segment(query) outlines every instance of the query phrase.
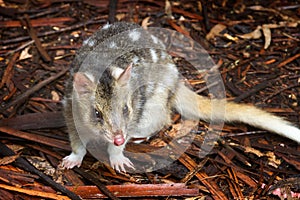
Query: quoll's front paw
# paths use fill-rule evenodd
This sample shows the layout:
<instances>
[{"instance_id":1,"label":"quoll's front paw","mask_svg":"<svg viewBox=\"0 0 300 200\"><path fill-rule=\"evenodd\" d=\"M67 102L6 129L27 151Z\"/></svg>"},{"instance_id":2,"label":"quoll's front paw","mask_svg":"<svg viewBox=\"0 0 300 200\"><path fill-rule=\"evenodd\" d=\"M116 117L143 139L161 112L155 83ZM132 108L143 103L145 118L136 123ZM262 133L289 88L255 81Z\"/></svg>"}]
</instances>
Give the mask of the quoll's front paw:
<instances>
[{"instance_id":1,"label":"quoll's front paw","mask_svg":"<svg viewBox=\"0 0 300 200\"><path fill-rule=\"evenodd\" d=\"M62 163L62 167L67 169L71 169L76 166L79 167L80 167L83 159L83 156L73 153L69 154L71 155L64 157Z\"/></svg>"},{"instance_id":2,"label":"quoll's front paw","mask_svg":"<svg viewBox=\"0 0 300 200\"><path fill-rule=\"evenodd\" d=\"M110 163L113 168L117 171L120 172L120 171L125 172L126 172L125 167L126 166L134 170L135 170L133 163L126 157L122 154L120 155L114 156L110 156Z\"/></svg>"}]
</instances>

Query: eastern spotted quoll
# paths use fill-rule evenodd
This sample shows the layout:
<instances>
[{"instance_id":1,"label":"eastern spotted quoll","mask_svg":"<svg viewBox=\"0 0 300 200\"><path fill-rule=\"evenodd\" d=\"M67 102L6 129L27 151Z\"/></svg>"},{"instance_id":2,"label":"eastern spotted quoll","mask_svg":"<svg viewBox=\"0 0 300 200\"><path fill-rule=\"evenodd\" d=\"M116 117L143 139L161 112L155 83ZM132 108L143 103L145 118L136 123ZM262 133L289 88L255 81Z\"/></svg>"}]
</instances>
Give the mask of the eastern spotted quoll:
<instances>
[{"instance_id":1,"label":"eastern spotted quoll","mask_svg":"<svg viewBox=\"0 0 300 200\"><path fill-rule=\"evenodd\" d=\"M218 120L224 120L228 122L241 122L279 134L300 143L300 130L287 121L253 106L204 97L196 94L180 82L179 73L170 55L168 55L162 42L145 30L141 32L141 26L132 23L121 22L110 25L106 25L87 40L78 52L73 64L72 80L67 87L67 96L65 104L65 116L67 123L72 150L71 154L63 159L62 165L67 169L80 166L86 153L86 144L96 136L101 138L109 144L107 149L111 166L117 170L125 171L125 167L135 168L132 163L123 153L124 147L130 138L141 138L150 136L161 129L170 122L170 116L174 108L187 119ZM138 43L152 44L148 47L139 48ZM225 112L219 109L224 105ZM83 137L78 134L78 130L81 134L87 134Z\"/></svg>"}]
</instances>

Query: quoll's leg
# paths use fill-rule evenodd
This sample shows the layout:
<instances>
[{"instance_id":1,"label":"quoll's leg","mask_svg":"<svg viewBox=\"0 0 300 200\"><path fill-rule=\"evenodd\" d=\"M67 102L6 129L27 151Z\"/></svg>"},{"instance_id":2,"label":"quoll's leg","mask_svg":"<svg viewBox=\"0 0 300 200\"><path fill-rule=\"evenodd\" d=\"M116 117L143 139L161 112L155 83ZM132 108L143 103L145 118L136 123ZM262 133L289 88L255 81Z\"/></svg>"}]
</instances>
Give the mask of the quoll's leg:
<instances>
[{"instance_id":1,"label":"quoll's leg","mask_svg":"<svg viewBox=\"0 0 300 200\"><path fill-rule=\"evenodd\" d=\"M62 162L62 167L67 169L71 169L76 166L79 167L80 167L83 159L86 153L86 149L83 145L80 147L76 149L78 150L72 152L70 155L65 157Z\"/></svg>"},{"instance_id":2,"label":"quoll's leg","mask_svg":"<svg viewBox=\"0 0 300 200\"><path fill-rule=\"evenodd\" d=\"M120 172L121 171L126 172L125 167L126 166L130 168L135 169L133 164L128 158L124 156L123 151L125 147L126 143L126 141L123 145L117 146L113 144L110 143L108 146L108 152L109 156L110 164L114 169Z\"/></svg>"}]
</instances>

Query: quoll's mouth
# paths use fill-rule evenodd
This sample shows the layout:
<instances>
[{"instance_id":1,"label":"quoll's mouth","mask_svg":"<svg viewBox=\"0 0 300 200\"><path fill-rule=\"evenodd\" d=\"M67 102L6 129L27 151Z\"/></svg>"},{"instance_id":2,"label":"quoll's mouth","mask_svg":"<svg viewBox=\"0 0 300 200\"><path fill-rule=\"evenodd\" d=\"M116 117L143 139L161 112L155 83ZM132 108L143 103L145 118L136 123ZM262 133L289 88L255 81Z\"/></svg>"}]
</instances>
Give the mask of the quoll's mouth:
<instances>
[{"instance_id":1,"label":"quoll's mouth","mask_svg":"<svg viewBox=\"0 0 300 200\"><path fill-rule=\"evenodd\" d=\"M119 134L114 136L114 142L113 140L114 144L114 145L119 146L123 144L124 144L125 140L123 134Z\"/></svg>"}]
</instances>

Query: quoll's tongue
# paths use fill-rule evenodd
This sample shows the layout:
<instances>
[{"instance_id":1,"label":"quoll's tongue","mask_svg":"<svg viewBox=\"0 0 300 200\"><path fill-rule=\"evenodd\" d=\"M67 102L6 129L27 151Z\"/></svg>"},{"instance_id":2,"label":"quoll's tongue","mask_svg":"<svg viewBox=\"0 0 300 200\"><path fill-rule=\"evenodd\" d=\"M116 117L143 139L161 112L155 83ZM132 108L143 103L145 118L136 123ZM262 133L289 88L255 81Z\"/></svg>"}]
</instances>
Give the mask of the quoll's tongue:
<instances>
[{"instance_id":1,"label":"quoll's tongue","mask_svg":"<svg viewBox=\"0 0 300 200\"><path fill-rule=\"evenodd\" d=\"M125 141L125 140L122 134L118 134L120 135L115 135L114 138L114 145L118 146L122 145Z\"/></svg>"}]
</instances>

